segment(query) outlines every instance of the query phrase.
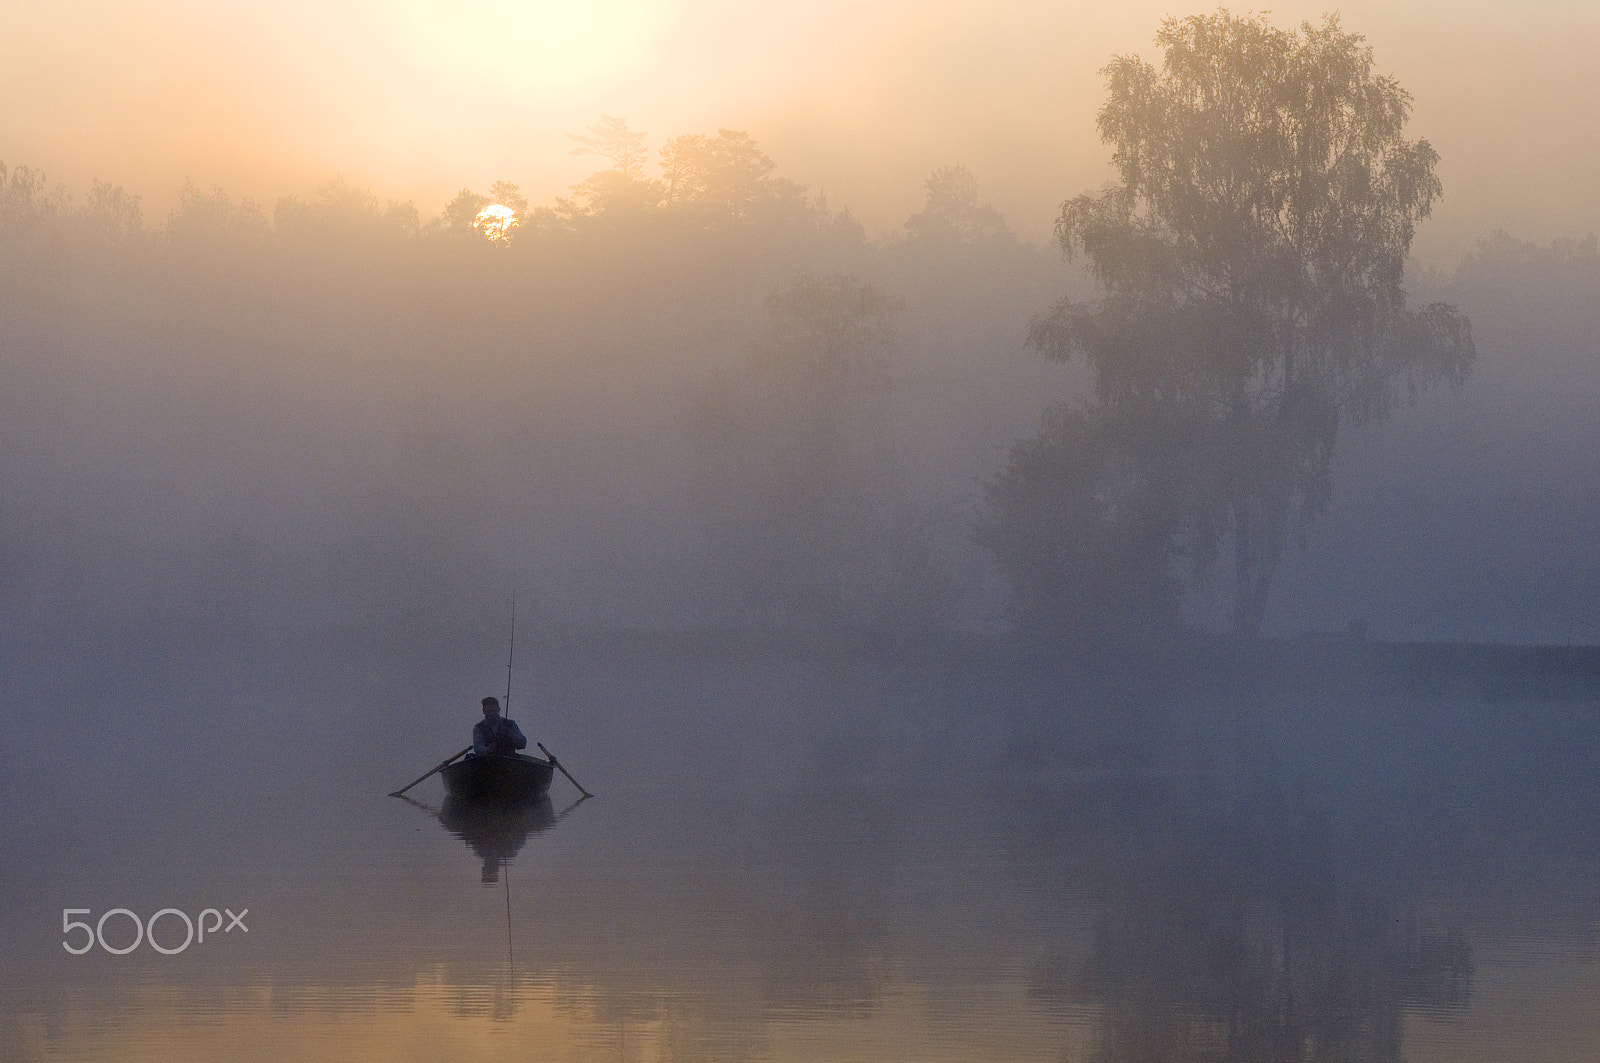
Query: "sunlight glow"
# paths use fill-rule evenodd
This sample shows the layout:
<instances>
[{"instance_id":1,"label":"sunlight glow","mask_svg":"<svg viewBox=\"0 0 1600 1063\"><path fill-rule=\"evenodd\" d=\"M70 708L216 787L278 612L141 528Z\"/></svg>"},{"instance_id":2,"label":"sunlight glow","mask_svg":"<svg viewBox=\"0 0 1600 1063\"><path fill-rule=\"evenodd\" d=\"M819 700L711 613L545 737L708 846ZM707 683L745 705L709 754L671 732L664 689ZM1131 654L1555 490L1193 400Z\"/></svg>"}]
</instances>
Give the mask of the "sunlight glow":
<instances>
[{"instance_id":1,"label":"sunlight glow","mask_svg":"<svg viewBox=\"0 0 1600 1063\"><path fill-rule=\"evenodd\" d=\"M457 84L464 78L518 96L530 92L587 86L631 71L647 54L671 16L671 5L660 0L592 0L582 3L543 0L457 0L412 0L404 9L404 28L410 53L425 67Z\"/></svg>"},{"instance_id":2,"label":"sunlight glow","mask_svg":"<svg viewBox=\"0 0 1600 1063\"><path fill-rule=\"evenodd\" d=\"M512 231L520 225L520 221L515 210L501 204L490 204L478 212L473 221L473 228L481 233L492 242L501 243L508 241Z\"/></svg>"}]
</instances>

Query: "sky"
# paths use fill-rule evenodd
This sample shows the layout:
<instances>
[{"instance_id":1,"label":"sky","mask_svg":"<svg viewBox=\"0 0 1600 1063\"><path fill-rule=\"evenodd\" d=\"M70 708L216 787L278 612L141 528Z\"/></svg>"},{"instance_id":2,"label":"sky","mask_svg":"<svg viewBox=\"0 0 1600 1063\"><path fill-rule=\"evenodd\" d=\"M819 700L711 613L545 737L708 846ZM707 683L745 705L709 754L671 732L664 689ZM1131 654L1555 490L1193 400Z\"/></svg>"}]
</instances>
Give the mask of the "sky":
<instances>
[{"instance_id":1,"label":"sky","mask_svg":"<svg viewBox=\"0 0 1600 1063\"><path fill-rule=\"evenodd\" d=\"M1208 12L1207 6L1133 0L1117 4L893 0L750 4L733 0L590 0L579 6L536 0L65 0L0 7L0 64L11 86L0 98L0 161L43 169L52 185L78 197L97 178L141 196L147 221L160 224L186 181L268 204L337 176L435 215L458 189L511 179L536 203L548 202L598 166L572 154L568 138L607 114L627 118L657 146L671 136L726 127L749 131L788 176L853 212L874 236L893 232L920 203L923 182L934 167L965 164L1022 236L1044 242L1061 200L1109 180L1109 154L1094 132L1104 64L1116 54L1156 55L1153 37L1163 17ZM1600 78L1592 65L1600 40L1600 6L1589 0L1542 0L1515 8L1483 0L1366 0L1337 9L1345 28L1367 36L1379 71L1393 76L1416 98L1412 132L1437 148L1446 195L1415 244L1419 260L1446 268L1495 228L1538 241L1600 230ZM1322 3L1281 3L1266 13L1281 26L1323 16Z\"/></svg>"}]
</instances>

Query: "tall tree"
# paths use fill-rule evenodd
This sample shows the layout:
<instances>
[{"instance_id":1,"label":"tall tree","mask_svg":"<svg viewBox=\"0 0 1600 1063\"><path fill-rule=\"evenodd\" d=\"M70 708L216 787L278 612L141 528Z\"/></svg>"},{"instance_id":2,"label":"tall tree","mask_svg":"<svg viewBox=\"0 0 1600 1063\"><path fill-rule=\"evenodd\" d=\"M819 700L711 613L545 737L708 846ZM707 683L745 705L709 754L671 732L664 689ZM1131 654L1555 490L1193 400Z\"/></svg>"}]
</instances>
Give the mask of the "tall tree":
<instances>
[{"instance_id":1,"label":"tall tree","mask_svg":"<svg viewBox=\"0 0 1600 1063\"><path fill-rule=\"evenodd\" d=\"M890 357L896 344L897 303L852 275L802 276L767 300L768 329L752 347L743 370L714 377L695 397L694 428L702 472L702 502L721 569L722 608L731 608L741 619L805 628L938 625L948 620L954 604L950 583L903 488L893 446L890 405Z\"/></svg>"},{"instance_id":2,"label":"tall tree","mask_svg":"<svg viewBox=\"0 0 1600 1063\"><path fill-rule=\"evenodd\" d=\"M204 248L218 250L229 245L256 246L264 244L270 238L271 226L265 213L258 204L248 199L235 204L220 187L204 193L192 182L186 182L179 195L179 204L169 214L163 233L170 245L191 252Z\"/></svg>"},{"instance_id":3,"label":"tall tree","mask_svg":"<svg viewBox=\"0 0 1600 1063\"><path fill-rule=\"evenodd\" d=\"M632 130L627 120L607 115L588 129L587 134L567 134L579 146L572 149L572 155L595 155L611 160L612 168L596 172L573 188L586 203L591 214L634 213L656 206L661 197L660 183L644 175L648 152L645 146L647 133Z\"/></svg>"},{"instance_id":4,"label":"tall tree","mask_svg":"<svg viewBox=\"0 0 1600 1063\"><path fill-rule=\"evenodd\" d=\"M628 180L643 180L648 151L645 146L647 133L632 130L627 120L607 115L583 134L566 134L579 145L571 150L572 155L595 155L611 160L615 171Z\"/></svg>"},{"instance_id":5,"label":"tall tree","mask_svg":"<svg viewBox=\"0 0 1600 1063\"><path fill-rule=\"evenodd\" d=\"M1253 637L1261 626L1273 575L1290 535L1301 535L1327 504L1331 455L1340 423L1386 416L1395 401L1442 381L1459 386L1470 370L1474 353L1468 322L1450 305L1408 308L1401 278L1415 228L1441 192L1431 145L1403 136L1412 99L1394 80L1374 73L1371 49L1333 17L1292 31L1223 12L1165 21L1156 39L1166 53L1160 70L1138 57L1120 56L1105 69L1109 92L1097 122L1120 178L1109 190L1065 202L1055 232L1066 255L1084 254L1102 297L1091 304L1064 300L1032 326L1031 342L1052 360L1082 354L1093 368L1100 403L1113 409L1163 404L1188 411L1179 421L1208 426L1203 439L1187 433L1183 444L1204 456L1196 504L1212 511L1189 521L1231 546L1235 632Z\"/></svg>"},{"instance_id":6,"label":"tall tree","mask_svg":"<svg viewBox=\"0 0 1600 1063\"><path fill-rule=\"evenodd\" d=\"M490 197L467 188L462 188L446 206L439 221L440 227L447 232L457 234L471 234L477 232L475 224L481 211L493 202Z\"/></svg>"},{"instance_id":7,"label":"tall tree","mask_svg":"<svg viewBox=\"0 0 1600 1063\"><path fill-rule=\"evenodd\" d=\"M47 194L44 172L24 166L8 167L0 160L0 236L11 238L32 228L39 219L55 214L59 204Z\"/></svg>"},{"instance_id":8,"label":"tall tree","mask_svg":"<svg viewBox=\"0 0 1600 1063\"><path fill-rule=\"evenodd\" d=\"M976 543L992 552L1011 590L1007 610L1015 631L1032 642L1068 644L1085 653L1105 649L1121 641L1163 635L1178 625L1183 563L1197 555L1194 460L1195 425L1182 423L1187 412L1151 402L1140 407L1058 407L1047 412L1041 433L1014 446L1004 471L985 486L986 513L973 532Z\"/></svg>"},{"instance_id":9,"label":"tall tree","mask_svg":"<svg viewBox=\"0 0 1600 1063\"><path fill-rule=\"evenodd\" d=\"M107 244L123 243L139 238L144 232L143 218L138 196L127 193L122 187L95 180L88 194L85 206L78 214L92 240Z\"/></svg>"},{"instance_id":10,"label":"tall tree","mask_svg":"<svg viewBox=\"0 0 1600 1063\"><path fill-rule=\"evenodd\" d=\"M803 188L774 174L776 166L747 132L720 128L715 138L700 134L681 135L665 144L660 156L668 207L701 210L714 222L747 222L764 209L779 204L803 206Z\"/></svg>"},{"instance_id":11,"label":"tall tree","mask_svg":"<svg viewBox=\"0 0 1600 1063\"><path fill-rule=\"evenodd\" d=\"M924 209L908 219L905 226L911 239L945 245L964 246L1014 239L1003 218L993 205L979 203L979 181L966 166L937 168L925 183L926 199Z\"/></svg>"},{"instance_id":12,"label":"tall tree","mask_svg":"<svg viewBox=\"0 0 1600 1063\"><path fill-rule=\"evenodd\" d=\"M317 187L315 197L305 201L295 196L282 197L273 210L274 229L280 242L327 252L339 246L347 250L386 248L414 237L420 228L418 213L413 203L389 201L384 206L370 190L354 186L339 176Z\"/></svg>"}]
</instances>

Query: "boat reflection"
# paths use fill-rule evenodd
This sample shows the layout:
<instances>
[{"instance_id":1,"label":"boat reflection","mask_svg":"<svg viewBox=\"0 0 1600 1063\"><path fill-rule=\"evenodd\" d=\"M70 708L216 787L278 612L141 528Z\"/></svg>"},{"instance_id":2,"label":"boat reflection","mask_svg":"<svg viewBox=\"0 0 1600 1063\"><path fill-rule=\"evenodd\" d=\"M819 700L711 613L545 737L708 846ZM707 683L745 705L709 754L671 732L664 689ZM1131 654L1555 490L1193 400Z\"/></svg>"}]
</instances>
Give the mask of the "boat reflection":
<instances>
[{"instance_id":1,"label":"boat reflection","mask_svg":"<svg viewBox=\"0 0 1600 1063\"><path fill-rule=\"evenodd\" d=\"M588 797L582 797L557 813L547 793L530 799L501 801L475 801L447 796L439 809L407 797L402 799L435 817L446 830L463 840L482 861L481 881L488 886L499 882L501 869L520 852L530 836L550 830Z\"/></svg>"},{"instance_id":2,"label":"boat reflection","mask_svg":"<svg viewBox=\"0 0 1600 1063\"><path fill-rule=\"evenodd\" d=\"M557 820L547 794L530 801L481 803L447 797L437 817L445 828L463 840L482 861L481 881L486 885L498 882L500 867L516 856L530 835L548 830Z\"/></svg>"}]
</instances>

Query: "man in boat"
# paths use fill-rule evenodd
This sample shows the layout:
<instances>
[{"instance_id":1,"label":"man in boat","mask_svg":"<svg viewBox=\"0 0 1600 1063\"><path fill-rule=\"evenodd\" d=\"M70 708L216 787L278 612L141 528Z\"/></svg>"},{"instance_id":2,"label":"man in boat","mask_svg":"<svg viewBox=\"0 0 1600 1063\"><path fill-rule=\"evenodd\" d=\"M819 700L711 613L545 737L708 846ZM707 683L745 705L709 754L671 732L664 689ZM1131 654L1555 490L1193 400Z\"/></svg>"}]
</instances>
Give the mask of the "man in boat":
<instances>
[{"instance_id":1,"label":"man in boat","mask_svg":"<svg viewBox=\"0 0 1600 1063\"><path fill-rule=\"evenodd\" d=\"M500 716L501 708L498 699L491 696L482 699L483 719L473 726L473 756L481 756L490 754L510 755L526 747L527 741L515 722Z\"/></svg>"}]
</instances>

